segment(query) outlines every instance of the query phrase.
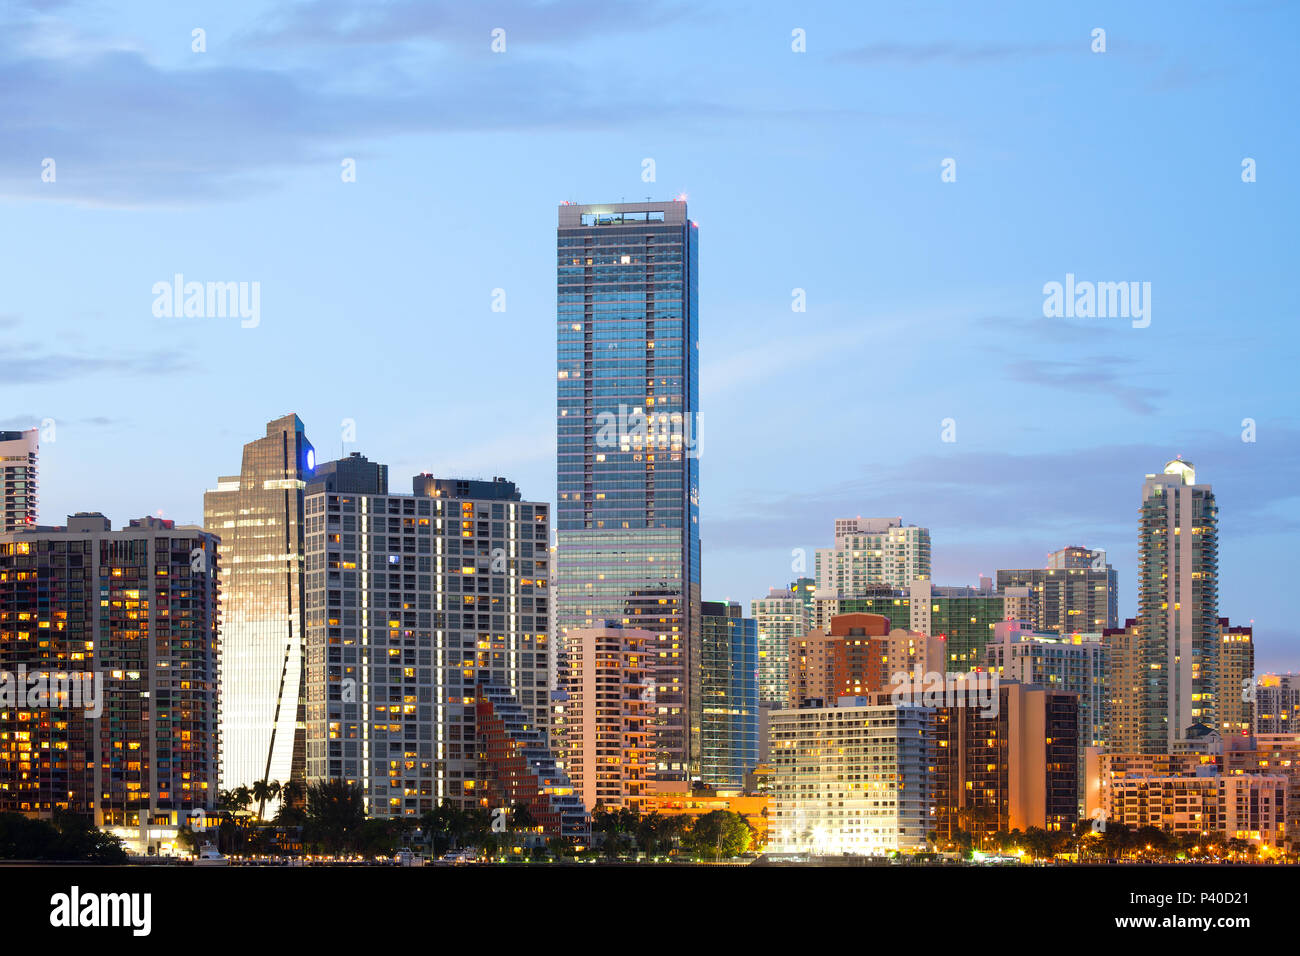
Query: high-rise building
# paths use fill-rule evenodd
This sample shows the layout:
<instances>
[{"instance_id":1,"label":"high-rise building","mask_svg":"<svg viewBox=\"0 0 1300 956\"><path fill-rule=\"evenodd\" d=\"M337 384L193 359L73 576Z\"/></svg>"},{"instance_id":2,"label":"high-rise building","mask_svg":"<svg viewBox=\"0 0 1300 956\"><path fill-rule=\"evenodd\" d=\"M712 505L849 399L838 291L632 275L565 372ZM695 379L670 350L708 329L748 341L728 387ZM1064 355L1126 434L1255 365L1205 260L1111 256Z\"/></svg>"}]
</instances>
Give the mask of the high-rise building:
<instances>
[{"instance_id":1,"label":"high-rise building","mask_svg":"<svg viewBox=\"0 0 1300 956\"><path fill-rule=\"evenodd\" d=\"M907 588L913 581L930 579L931 569L930 538L929 529L914 526L903 526L901 518L859 518L835 520L835 546L828 549L817 549L815 557L817 591L847 597L855 596L872 587L885 586Z\"/></svg>"},{"instance_id":2,"label":"high-rise building","mask_svg":"<svg viewBox=\"0 0 1300 956\"><path fill-rule=\"evenodd\" d=\"M700 649L700 671L701 785L714 789L741 790L747 776L759 763L758 629L756 619L743 616L741 606L735 602L702 602Z\"/></svg>"},{"instance_id":3,"label":"high-rise building","mask_svg":"<svg viewBox=\"0 0 1300 956\"><path fill-rule=\"evenodd\" d=\"M1047 830L1070 829L1078 819L1078 699L1072 692L999 680L997 712L991 715L974 706L944 706L936 709L933 753L935 780L936 832L941 841L951 840L959 829L972 834L981 842L1002 831L1037 827Z\"/></svg>"},{"instance_id":4,"label":"high-rise building","mask_svg":"<svg viewBox=\"0 0 1300 956\"><path fill-rule=\"evenodd\" d=\"M1006 618L1005 596L996 592L988 579L983 579L981 587L957 586L937 586L928 581L915 581L910 588L910 630L946 639L947 671L962 672L982 667L985 661L985 649L993 638L995 625Z\"/></svg>"},{"instance_id":5,"label":"high-rise building","mask_svg":"<svg viewBox=\"0 0 1300 956\"><path fill-rule=\"evenodd\" d=\"M309 783L340 778L360 785L368 813L382 817L417 817L448 800L464 809L493 806L492 801L526 794L541 807L573 792L550 757L549 506L524 500L508 480L476 481L415 476L412 494L375 493L377 469L362 467L363 460L351 472L321 466L328 477L308 482L304 500L306 639L306 777ZM543 809L557 827L559 809Z\"/></svg>"},{"instance_id":6,"label":"high-rise building","mask_svg":"<svg viewBox=\"0 0 1300 956\"><path fill-rule=\"evenodd\" d=\"M700 575L698 448L698 233L683 201L595 205L564 204L559 207L557 237L557 633L613 620L654 633L655 774L660 781L686 789L699 772L699 729L690 716L698 711Z\"/></svg>"},{"instance_id":7,"label":"high-rise building","mask_svg":"<svg viewBox=\"0 0 1300 956\"><path fill-rule=\"evenodd\" d=\"M116 532L101 513L69 515L66 527L0 533L0 659L22 698L0 701L0 809L48 819L61 810L92 816L96 824L119 830L136 852L167 850L192 811L216 807L219 765L217 672L218 668L219 563L217 538L201 529L154 518L134 520Z\"/></svg>"},{"instance_id":8,"label":"high-rise building","mask_svg":"<svg viewBox=\"0 0 1300 956\"><path fill-rule=\"evenodd\" d=\"M1255 688L1253 627L1249 625L1232 625L1228 618L1219 618L1219 644L1218 685L1216 689L1219 724L1217 728L1224 737L1251 735L1254 727L1254 715L1253 692Z\"/></svg>"},{"instance_id":9,"label":"high-rise building","mask_svg":"<svg viewBox=\"0 0 1300 956\"><path fill-rule=\"evenodd\" d=\"M1261 674L1256 684L1256 693L1254 722L1256 734L1291 734L1300 733L1300 674Z\"/></svg>"},{"instance_id":10,"label":"high-rise building","mask_svg":"<svg viewBox=\"0 0 1300 956\"><path fill-rule=\"evenodd\" d=\"M1118 573L1107 563L1105 551L1073 546L1051 553L1046 569L999 569L996 576L998 592L1027 586L1029 600L1028 617L1018 610L1017 618L1031 621L1039 632L1053 631L1062 634L1085 632L1098 632L1118 626Z\"/></svg>"},{"instance_id":11,"label":"high-rise building","mask_svg":"<svg viewBox=\"0 0 1300 956\"><path fill-rule=\"evenodd\" d=\"M0 431L0 533L34 527L38 517L38 429L19 431Z\"/></svg>"},{"instance_id":12,"label":"high-rise building","mask_svg":"<svg viewBox=\"0 0 1300 956\"><path fill-rule=\"evenodd\" d=\"M926 836L931 828L932 788L928 767L932 757L928 730L934 713L931 708L845 697L835 706L771 711L769 715L774 778L771 791L769 851L779 854L851 855L878 856L897 851L915 852L927 849Z\"/></svg>"},{"instance_id":13,"label":"high-rise building","mask_svg":"<svg viewBox=\"0 0 1300 956\"><path fill-rule=\"evenodd\" d=\"M1078 699L1078 768L1084 768L1086 747L1105 747L1108 688L1107 648L1099 634L1077 634L1065 636L1052 632L1035 632L1026 621L1006 621L996 623L994 640L987 648L989 669L1004 679L1075 693ZM1080 807L1084 806L1083 776L1081 771L1078 782Z\"/></svg>"},{"instance_id":14,"label":"high-rise building","mask_svg":"<svg viewBox=\"0 0 1300 956\"><path fill-rule=\"evenodd\" d=\"M640 811L650 797L654 743L650 709L651 662L646 652L655 635L610 621L605 627L571 629L568 633L562 684L563 753L565 770L589 811L599 805L607 809L627 807Z\"/></svg>"},{"instance_id":15,"label":"high-rise building","mask_svg":"<svg viewBox=\"0 0 1300 956\"><path fill-rule=\"evenodd\" d=\"M757 624L759 689L760 702L767 705L783 705L787 698L788 688L788 655L791 638L805 634L810 626L805 601L794 591L771 588L766 598L754 599L751 603L751 612Z\"/></svg>"},{"instance_id":16,"label":"high-rise building","mask_svg":"<svg viewBox=\"0 0 1300 956\"><path fill-rule=\"evenodd\" d=\"M811 577L800 577L789 583L788 590L800 600L804 606L805 617L811 624L816 590L816 579Z\"/></svg>"},{"instance_id":17,"label":"high-rise building","mask_svg":"<svg viewBox=\"0 0 1300 956\"><path fill-rule=\"evenodd\" d=\"M1192 463L1178 459L1168 462L1162 474L1147 474L1143 485L1139 545L1139 595L1140 667L1151 674L1141 706L1141 753L1166 751L1194 725L1219 726L1219 708L1216 699L1220 650L1218 604L1218 511L1211 485L1198 483Z\"/></svg>"},{"instance_id":18,"label":"high-rise building","mask_svg":"<svg viewBox=\"0 0 1300 956\"><path fill-rule=\"evenodd\" d=\"M223 578L221 694L222 789L230 789L263 780L301 780L304 772L303 643L305 624L303 597L303 490L315 467L315 452L298 417L291 414L268 423L265 436L244 445L240 474L220 477L216 488L204 494L204 530L219 536Z\"/></svg>"}]
</instances>

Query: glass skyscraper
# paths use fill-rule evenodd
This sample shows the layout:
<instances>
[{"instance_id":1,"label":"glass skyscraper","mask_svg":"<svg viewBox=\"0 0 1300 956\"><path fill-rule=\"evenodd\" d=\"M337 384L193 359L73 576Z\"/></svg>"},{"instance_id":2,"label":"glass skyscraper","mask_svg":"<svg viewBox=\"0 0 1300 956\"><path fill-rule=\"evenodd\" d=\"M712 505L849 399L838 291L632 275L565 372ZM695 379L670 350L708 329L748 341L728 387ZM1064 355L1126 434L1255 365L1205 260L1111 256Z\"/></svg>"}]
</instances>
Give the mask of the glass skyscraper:
<instances>
[{"instance_id":1,"label":"glass skyscraper","mask_svg":"<svg viewBox=\"0 0 1300 956\"><path fill-rule=\"evenodd\" d=\"M701 784L718 789L743 789L746 774L758 764L759 746L758 622L753 618L743 617L739 603L702 602L700 653L701 684L700 705L701 746Z\"/></svg>"},{"instance_id":2,"label":"glass skyscraper","mask_svg":"<svg viewBox=\"0 0 1300 956\"><path fill-rule=\"evenodd\" d=\"M265 437L244 445L240 475L219 478L217 488L204 493L205 530L220 537L219 553L222 570L221 687L222 789L229 789L264 779L285 782L303 777L305 712L303 703L304 571L303 489L315 466L315 453L296 414L269 422Z\"/></svg>"},{"instance_id":3,"label":"glass skyscraper","mask_svg":"<svg viewBox=\"0 0 1300 956\"><path fill-rule=\"evenodd\" d=\"M653 710L657 748L654 772L659 781L686 785L699 774L699 679L700 549L698 525L698 233L683 201L559 206L557 238L557 317L558 321L556 622L562 636L571 628L601 626L607 619L653 632Z\"/></svg>"}]
</instances>

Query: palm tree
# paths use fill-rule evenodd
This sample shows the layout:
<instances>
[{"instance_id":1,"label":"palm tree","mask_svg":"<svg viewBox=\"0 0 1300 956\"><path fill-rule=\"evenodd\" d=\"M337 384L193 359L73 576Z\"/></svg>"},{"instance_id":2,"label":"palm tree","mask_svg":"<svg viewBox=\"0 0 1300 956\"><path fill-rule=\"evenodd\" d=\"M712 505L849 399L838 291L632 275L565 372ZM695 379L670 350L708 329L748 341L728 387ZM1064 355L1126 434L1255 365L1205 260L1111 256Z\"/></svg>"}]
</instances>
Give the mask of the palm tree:
<instances>
[{"instance_id":1,"label":"palm tree","mask_svg":"<svg viewBox=\"0 0 1300 956\"><path fill-rule=\"evenodd\" d=\"M264 779L255 782L251 790L251 797L258 802L258 820L264 819L264 812L266 801L275 799L281 793L281 784L277 781L268 781Z\"/></svg>"}]
</instances>

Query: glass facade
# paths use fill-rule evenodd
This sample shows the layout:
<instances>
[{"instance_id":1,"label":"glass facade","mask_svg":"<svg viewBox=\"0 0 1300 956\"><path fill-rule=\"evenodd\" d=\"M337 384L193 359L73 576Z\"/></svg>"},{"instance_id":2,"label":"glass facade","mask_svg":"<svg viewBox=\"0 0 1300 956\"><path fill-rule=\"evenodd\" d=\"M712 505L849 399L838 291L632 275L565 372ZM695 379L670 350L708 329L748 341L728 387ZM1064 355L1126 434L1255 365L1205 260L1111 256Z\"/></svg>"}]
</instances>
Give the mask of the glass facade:
<instances>
[{"instance_id":1,"label":"glass facade","mask_svg":"<svg viewBox=\"0 0 1300 956\"><path fill-rule=\"evenodd\" d=\"M699 774L698 671L700 552L698 525L698 300L697 227L688 219L685 202L560 206L557 236L557 486L556 621L560 634L613 621L653 632L653 706L657 747L654 771L660 781L688 783Z\"/></svg>"},{"instance_id":2,"label":"glass facade","mask_svg":"<svg viewBox=\"0 0 1300 956\"><path fill-rule=\"evenodd\" d=\"M741 616L741 607L738 603L702 602L700 652L701 682L700 707L701 743L701 784L717 789L743 789L746 774L758 764L758 627L755 619Z\"/></svg>"},{"instance_id":3,"label":"glass facade","mask_svg":"<svg viewBox=\"0 0 1300 956\"><path fill-rule=\"evenodd\" d=\"M303 491L315 465L315 453L296 414L269 422L265 437L244 445L240 475L220 478L217 488L204 493L205 530L219 536L223 571L222 672L222 789L230 789L264 779L285 782L303 778L304 759L303 656L304 617L303 590Z\"/></svg>"}]
</instances>

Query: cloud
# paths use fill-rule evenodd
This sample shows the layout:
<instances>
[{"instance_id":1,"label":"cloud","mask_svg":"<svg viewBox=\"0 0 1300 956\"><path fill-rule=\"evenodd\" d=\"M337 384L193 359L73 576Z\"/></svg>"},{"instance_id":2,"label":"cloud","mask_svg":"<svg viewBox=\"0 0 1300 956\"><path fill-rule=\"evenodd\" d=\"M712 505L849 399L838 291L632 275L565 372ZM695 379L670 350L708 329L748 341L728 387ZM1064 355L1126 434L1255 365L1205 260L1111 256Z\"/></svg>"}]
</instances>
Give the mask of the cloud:
<instances>
[{"instance_id":1,"label":"cloud","mask_svg":"<svg viewBox=\"0 0 1300 956\"><path fill-rule=\"evenodd\" d=\"M855 48L835 54L833 60L860 66L890 66L921 67L943 64L965 67L1073 52L1088 52L1087 44L999 44L961 45L950 43L912 44L884 42Z\"/></svg>"},{"instance_id":2,"label":"cloud","mask_svg":"<svg viewBox=\"0 0 1300 956\"><path fill-rule=\"evenodd\" d=\"M950 541L987 546L991 552L1032 547L1042 552L1071 542L1112 549L1132 547L1142 479L1181 452L1198 466L1198 479L1216 487L1222 526L1236 536L1289 533L1300 529L1300 501L1293 486L1276 480L1275 476L1300 472L1300 430L1278 424L1262 427L1258 443L1243 443L1238 434L1203 433L1186 435L1175 444L1155 445L1128 444L1022 454L1000 451L963 451L957 443L940 452L893 462L885 455L860 476L792 494L770 494L757 489L732 495L701 524L711 548L744 550L752 548L829 546L833 519L853 515L902 515L906 520L931 528L938 556Z\"/></svg>"},{"instance_id":3,"label":"cloud","mask_svg":"<svg viewBox=\"0 0 1300 956\"><path fill-rule=\"evenodd\" d=\"M1111 397L1124 407L1137 414L1152 414L1156 412L1154 401L1165 394L1164 389L1130 383L1126 369L1137 364L1134 359L1113 356L1094 356L1077 360L1020 359L1005 366L1008 377L1021 383Z\"/></svg>"},{"instance_id":4,"label":"cloud","mask_svg":"<svg viewBox=\"0 0 1300 956\"><path fill-rule=\"evenodd\" d=\"M693 8L686 4L641 0L634 4L614 4L600 0L499 0L403 0L359 5L351 0L319 0L297 3L276 12L265 25L248 31L247 40L255 45L280 46L286 43L344 45L393 44L427 41L445 47L475 47L488 53L492 29L506 29L507 52L532 50L551 45L567 49L586 39L654 30L690 16Z\"/></svg>"},{"instance_id":5,"label":"cloud","mask_svg":"<svg viewBox=\"0 0 1300 956\"><path fill-rule=\"evenodd\" d=\"M46 384L80 379L93 374L106 373L135 378L144 376L163 375L184 371L191 367L190 359L175 351L157 350L111 355L90 356L72 353L58 353L42 351L28 343L9 347L0 357L0 382L6 385Z\"/></svg>"}]
</instances>

